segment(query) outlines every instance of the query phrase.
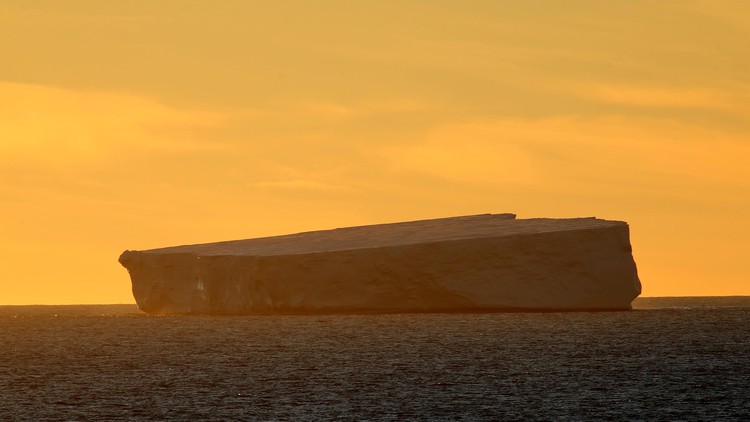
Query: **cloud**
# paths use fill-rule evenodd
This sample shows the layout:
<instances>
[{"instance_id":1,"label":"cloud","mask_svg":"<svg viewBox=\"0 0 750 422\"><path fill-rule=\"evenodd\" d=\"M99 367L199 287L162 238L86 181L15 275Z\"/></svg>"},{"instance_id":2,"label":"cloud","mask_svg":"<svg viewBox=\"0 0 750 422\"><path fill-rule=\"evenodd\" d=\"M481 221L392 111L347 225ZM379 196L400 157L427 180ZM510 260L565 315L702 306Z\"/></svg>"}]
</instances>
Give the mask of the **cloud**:
<instances>
[{"instance_id":1,"label":"cloud","mask_svg":"<svg viewBox=\"0 0 750 422\"><path fill-rule=\"evenodd\" d=\"M217 147L192 135L191 130L216 126L225 121L225 117L216 113L205 111L173 108L149 99L128 93L72 90L35 85L0 82L0 137L0 163L6 160L53 163L64 163L104 159L107 155L131 153L139 150L192 149L213 148Z\"/></svg>"},{"instance_id":2,"label":"cloud","mask_svg":"<svg viewBox=\"0 0 750 422\"><path fill-rule=\"evenodd\" d=\"M697 13L717 19L726 24L731 24L736 26L746 32L749 24L750 26L750 6L746 1L740 0L694 0L684 6Z\"/></svg>"},{"instance_id":3,"label":"cloud","mask_svg":"<svg viewBox=\"0 0 750 422\"><path fill-rule=\"evenodd\" d=\"M471 123L443 126L432 130L417 142L384 147L380 153L389 160L392 169L412 171L427 174L439 178L474 183L522 185L538 182L538 174L532 163L530 153L517 144L518 140L509 135L507 122L471 122Z\"/></svg>"},{"instance_id":4,"label":"cloud","mask_svg":"<svg viewBox=\"0 0 750 422\"><path fill-rule=\"evenodd\" d=\"M166 25L175 19L159 18L151 14L144 14L118 15L111 12L105 12L106 8L96 7L85 7L78 13L64 9L53 11L47 11L40 8L32 8L3 5L0 15L0 23L7 25L43 25L47 27L61 26L70 28L83 26L97 29L116 30L125 30L132 31L147 26ZM93 9L100 9L98 13L92 13Z\"/></svg>"},{"instance_id":5,"label":"cloud","mask_svg":"<svg viewBox=\"0 0 750 422\"><path fill-rule=\"evenodd\" d=\"M580 95L608 103L619 104L641 107L658 108L689 109L715 109L737 114L746 114L749 110L747 104L750 97L750 90L744 89L738 89L736 85L731 92L715 88L699 88L695 87L685 88L664 87L633 85L599 84L599 85L580 87L579 91Z\"/></svg>"},{"instance_id":6,"label":"cloud","mask_svg":"<svg viewBox=\"0 0 750 422\"><path fill-rule=\"evenodd\" d=\"M411 142L380 148L381 156L388 160L392 170L426 174L442 179L471 184L487 184L497 186L527 186L551 190L572 189L576 191L601 192L613 189L636 191L664 190L673 188L703 190L718 184L746 188L750 187L750 169L745 164L750 158L750 147L742 133L734 134L689 123L664 119L616 116L598 118L564 117L533 119L491 119L441 126Z\"/></svg>"},{"instance_id":7,"label":"cloud","mask_svg":"<svg viewBox=\"0 0 750 422\"><path fill-rule=\"evenodd\" d=\"M288 104L284 107L274 110L268 110L263 114L267 118L289 119L291 117L301 119L350 120L365 117L379 116L396 113L413 113L431 111L435 111L439 106L407 98L394 98L390 99L345 103L329 101L322 101L302 100Z\"/></svg>"},{"instance_id":8,"label":"cloud","mask_svg":"<svg viewBox=\"0 0 750 422\"><path fill-rule=\"evenodd\" d=\"M352 191L353 188L343 185L326 183L314 180L306 180L301 179L297 180L286 180L264 181L253 183L252 186L262 188L289 190L320 191L323 192L339 192Z\"/></svg>"}]
</instances>

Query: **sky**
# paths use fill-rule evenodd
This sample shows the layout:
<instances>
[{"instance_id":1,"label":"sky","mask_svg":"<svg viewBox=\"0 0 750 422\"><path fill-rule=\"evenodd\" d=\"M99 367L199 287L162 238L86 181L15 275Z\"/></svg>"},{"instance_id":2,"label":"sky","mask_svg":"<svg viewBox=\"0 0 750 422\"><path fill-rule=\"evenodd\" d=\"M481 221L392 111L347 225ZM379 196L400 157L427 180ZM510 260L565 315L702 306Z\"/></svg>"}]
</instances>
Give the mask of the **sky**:
<instances>
[{"instance_id":1,"label":"sky","mask_svg":"<svg viewBox=\"0 0 750 422\"><path fill-rule=\"evenodd\" d=\"M740 0L599 1L403 0L358 1L130 0L122 3L93 0L1 0L0 5L0 289L0 304L134 303L127 272L116 260L122 251L290 233L347 226L472 214L514 212L520 217L595 217L627 221L645 296L750 295L750 3Z\"/></svg>"}]
</instances>

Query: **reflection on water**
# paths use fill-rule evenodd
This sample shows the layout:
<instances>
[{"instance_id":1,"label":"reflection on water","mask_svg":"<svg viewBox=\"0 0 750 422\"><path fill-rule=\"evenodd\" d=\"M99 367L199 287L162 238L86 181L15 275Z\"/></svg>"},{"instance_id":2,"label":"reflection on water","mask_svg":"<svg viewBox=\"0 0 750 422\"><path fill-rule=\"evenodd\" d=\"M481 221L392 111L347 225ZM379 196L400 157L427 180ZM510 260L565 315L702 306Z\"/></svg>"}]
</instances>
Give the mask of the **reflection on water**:
<instances>
[{"instance_id":1,"label":"reflection on water","mask_svg":"<svg viewBox=\"0 0 750 422\"><path fill-rule=\"evenodd\" d=\"M481 419L646 419L743 420L750 412L750 298L639 298L632 312L580 313L417 314L262 317L144 316L133 305L35 307L0 307L0 420L101 420L176 419L242 420Z\"/></svg>"}]
</instances>

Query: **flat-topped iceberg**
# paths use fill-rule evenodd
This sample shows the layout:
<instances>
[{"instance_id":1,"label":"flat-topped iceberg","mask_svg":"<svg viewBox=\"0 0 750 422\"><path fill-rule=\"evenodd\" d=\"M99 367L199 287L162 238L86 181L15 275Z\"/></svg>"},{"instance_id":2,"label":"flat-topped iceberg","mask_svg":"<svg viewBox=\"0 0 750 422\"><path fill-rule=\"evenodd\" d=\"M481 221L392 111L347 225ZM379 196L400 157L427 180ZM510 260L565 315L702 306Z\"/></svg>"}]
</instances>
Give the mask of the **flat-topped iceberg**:
<instances>
[{"instance_id":1,"label":"flat-topped iceberg","mask_svg":"<svg viewBox=\"0 0 750 422\"><path fill-rule=\"evenodd\" d=\"M247 314L433 312L528 310L627 310L641 291L626 223L593 218L551 219L544 218L516 219L514 214L478 215L334 229L279 236L124 252L119 260L129 271L136 301L140 309L148 313Z\"/></svg>"}]
</instances>

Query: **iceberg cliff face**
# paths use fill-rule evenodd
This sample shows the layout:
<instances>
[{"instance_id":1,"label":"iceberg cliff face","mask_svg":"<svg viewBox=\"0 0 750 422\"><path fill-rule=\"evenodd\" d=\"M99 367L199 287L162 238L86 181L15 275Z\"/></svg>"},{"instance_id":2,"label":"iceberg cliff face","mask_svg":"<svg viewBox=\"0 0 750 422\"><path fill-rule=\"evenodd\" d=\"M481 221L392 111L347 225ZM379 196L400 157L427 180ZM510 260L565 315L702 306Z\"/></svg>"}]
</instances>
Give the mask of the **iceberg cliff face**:
<instances>
[{"instance_id":1,"label":"iceberg cliff face","mask_svg":"<svg viewBox=\"0 0 750 422\"><path fill-rule=\"evenodd\" d=\"M641 290L626 223L592 218L568 219L515 219L513 214L483 215L356 227L254 239L124 252L119 260L129 271L137 304L146 313L255 314L300 313L475 311L510 310L625 310Z\"/></svg>"}]
</instances>

